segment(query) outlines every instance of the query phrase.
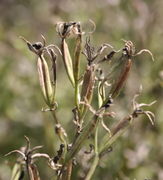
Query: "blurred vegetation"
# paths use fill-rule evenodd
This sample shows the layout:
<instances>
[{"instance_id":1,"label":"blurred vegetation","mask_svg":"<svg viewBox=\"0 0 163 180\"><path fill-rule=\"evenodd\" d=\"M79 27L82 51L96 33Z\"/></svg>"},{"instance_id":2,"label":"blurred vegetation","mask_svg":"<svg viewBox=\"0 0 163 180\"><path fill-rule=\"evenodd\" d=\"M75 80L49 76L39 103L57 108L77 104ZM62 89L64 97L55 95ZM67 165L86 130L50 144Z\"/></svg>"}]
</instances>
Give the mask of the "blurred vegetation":
<instances>
[{"instance_id":1,"label":"blurred vegetation","mask_svg":"<svg viewBox=\"0 0 163 180\"><path fill-rule=\"evenodd\" d=\"M0 60L0 161L0 179L5 180L10 179L11 171L12 167L16 160L16 156L4 157L5 154L14 149L17 149L25 144L24 135L29 137L33 146L40 145L45 145L41 152L46 152L53 157L55 151L54 144L58 144L58 140L55 136L51 116L41 112L43 101L38 81L38 77L36 69L36 60L26 48L24 44L18 37L22 35L31 41L40 41L40 33L45 36L49 44L54 43L59 45L59 39L56 34L55 28L55 24L60 21L80 21L83 25L84 31L89 31L91 27L87 20L91 19L95 22L97 27L95 32L92 36L93 44L98 47L101 43L105 42L114 45L117 49L121 47L123 43L120 39L132 40L136 45L137 51L143 48L147 48L151 50L155 58L154 64L148 55L140 55L135 61L124 91L117 100L117 120L130 112L131 100L141 84L143 85L143 91L140 98L142 102L149 103L154 100L158 101L150 110L154 112L156 116L156 123L153 128L144 116L138 119L128 132L115 145L112 152L106 156L101 162L93 178L93 179L112 180L134 180L143 180L147 179L154 180L163 180L163 125L162 121L163 113L163 53L161 43L163 40L163 21L162 17L163 1L141 0L84 0L80 1L64 0L49 0L45 1L41 0L1 0L0 3ZM73 107L72 96L66 96L71 93L72 89L67 79L61 59L58 59L57 86L57 101L60 107L57 111L58 116L64 124L64 127L70 134L73 127L71 110ZM42 179L51 179L54 173L42 160L37 163L41 170L40 172ZM95 107L97 104L94 99ZM83 66L85 61L83 57Z\"/></svg>"}]
</instances>

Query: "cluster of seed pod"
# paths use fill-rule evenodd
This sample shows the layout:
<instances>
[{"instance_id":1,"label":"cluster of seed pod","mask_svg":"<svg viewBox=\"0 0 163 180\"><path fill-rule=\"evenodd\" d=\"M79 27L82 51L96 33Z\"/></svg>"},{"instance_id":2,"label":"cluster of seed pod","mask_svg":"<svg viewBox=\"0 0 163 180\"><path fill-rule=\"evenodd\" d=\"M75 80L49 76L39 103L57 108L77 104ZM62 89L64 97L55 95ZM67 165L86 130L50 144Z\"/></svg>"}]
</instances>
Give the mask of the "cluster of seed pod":
<instances>
[{"instance_id":1,"label":"cluster of seed pod","mask_svg":"<svg viewBox=\"0 0 163 180\"><path fill-rule=\"evenodd\" d=\"M40 84L42 91L42 93L49 110L54 112L53 115L55 119L57 119L55 114L56 104L55 94L56 84L56 62L57 56L53 49L53 48L57 49L61 56L62 57L66 72L74 90L75 108L73 109L74 117L74 122L77 127L76 130L76 135L70 149L67 149L69 143L66 138L67 134L60 124L58 120L56 120L56 132L59 136L65 148L61 149L64 151L61 155L65 159L63 166L59 166L60 173L67 164L76 154L80 149L83 143L100 122L102 126L109 134L109 138L114 136L122 129L126 128L128 124L127 122L141 114L147 115L153 125L154 115L150 112L141 110L140 107L148 104L134 104L134 110L132 114L120 122L113 130L113 132L106 126L103 120L104 115L113 117L116 114L113 112L109 112L109 107L113 104L113 100L118 96L124 85L127 79L133 63L133 58L143 52L149 53L153 60L153 55L148 49L144 49L135 54L135 47L131 41L124 40L124 46L120 50L116 50L110 44L104 43L98 48L93 47L91 43L90 36L86 38L85 44L82 51L83 35L88 33L83 32L80 22L62 22L57 24L56 30L61 39L61 44L60 48L53 44L46 46L45 38L42 35L43 42L38 42L33 44L26 40L25 38L21 37L26 43L30 51L36 54L38 58L37 63ZM83 74L80 74L80 69L81 53L85 56L87 63ZM95 89L97 88L98 109L94 110L91 105ZM73 38L75 46L72 56L70 53L68 43L69 38ZM52 80L51 78L49 68L45 55L46 53L51 61L53 72ZM112 63L114 65L109 69L107 73L102 70L102 64L106 62L108 64ZM94 115L90 121L86 121L85 117L88 110L90 110ZM104 143L107 147L101 148L101 153L108 147L109 143L106 142L104 137ZM106 48L111 48L111 52L106 52ZM57 158L57 164L61 158L61 157ZM118 54L118 58L114 56ZM86 126L82 126L84 122Z\"/></svg>"}]
</instances>

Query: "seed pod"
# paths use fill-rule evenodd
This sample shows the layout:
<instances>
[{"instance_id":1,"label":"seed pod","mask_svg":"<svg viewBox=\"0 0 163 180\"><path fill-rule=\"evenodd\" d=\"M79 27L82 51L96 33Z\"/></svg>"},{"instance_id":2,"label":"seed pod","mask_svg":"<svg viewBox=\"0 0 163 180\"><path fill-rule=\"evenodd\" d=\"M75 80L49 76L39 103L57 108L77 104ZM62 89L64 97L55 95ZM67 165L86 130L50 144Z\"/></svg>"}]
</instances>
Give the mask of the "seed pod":
<instances>
[{"instance_id":1,"label":"seed pod","mask_svg":"<svg viewBox=\"0 0 163 180\"><path fill-rule=\"evenodd\" d=\"M79 74L79 58L81 50L81 30L80 23L78 22L60 22L62 23L58 23L56 29L62 40L61 45L62 55L63 53L63 59L67 74L73 86L75 87L75 83L76 85L78 80ZM76 42L75 42L74 59L72 63L72 61L68 47L65 39L72 35L76 37L77 36Z\"/></svg>"},{"instance_id":2,"label":"seed pod","mask_svg":"<svg viewBox=\"0 0 163 180\"><path fill-rule=\"evenodd\" d=\"M83 83L82 85L81 96L81 101L83 101L90 104L90 103L92 99L93 91L95 80L95 68L92 64L91 66L87 66L86 73L85 71ZM82 114L85 114L88 108L88 106L83 105L82 104L81 109Z\"/></svg>"},{"instance_id":3,"label":"seed pod","mask_svg":"<svg viewBox=\"0 0 163 180\"><path fill-rule=\"evenodd\" d=\"M14 167L13 167L11 176L11 180L17 180L25 178L24 177L24 173L22 165L19 163L15 163Z\"/></svg>"},{"instance_id":4,"label":"seed pod","mask_svg":"<svg viewBox=\"0 0 163 180\"><path fill-rule=\"evenodd\" d=\"M42 56L39 57L37 61L37 63L39 78L40 84L42 91L45 101L46 102L48 106L53 107L53 106L55 102L55 97L54 88L52 86L50 78L49 69L47 63L45 59L42 54Z\"/></svg>"},{"instance_id":5,"label":"seed pod","mask_svg":"<svg viewBox=\"0 0 163 180\"><path fill-rule=\"evenodd\" d=\"M119 76L112 88L110 92L110 96L113 98L115 98L119 93L124 84L125 83L131 68L132 64L132 63L131 59L127 59L127 61L126 61L124 66L120 74L120 78Z\"/></svg>"},{"instance_id":6,"label":"seed pod","mask_svg":"<svg viewBox=\"0 0 163 180\"><path fill-rule=\"evenodd\" d=\"M79 79L79 70L80 60L80 56L82 45L82 38L81 33L80 24L78 24L78 32L79 34L77 36L75 44L76 44L75 47L74 55L73 66L74 75L75 83L77 83Z\"/></svg>"},{"instance_id":7,"label":"seed pod","mask_svg":"<svg viewBox=\"0 0 163 180\"><path fill-rule=\"evenodd\" d=\"M73 69L72 60L70 54L68 46L65 40L66 39L62 39L61 48L63 59L66 71L69 79L73 86L74 88L75 80L74 82Z\"/></svg>"},{"instance_id":8,"label":"seed pod","mask_svg":"<svg viewBox=\"0 0 163 180\"><path fill-rule=\"evenodd\" d=\"M78 36L76 40L76 44L74 58L74 63L73 64L74 68L73 66L74 74L75 82L77 82L79 78L79 70L80 60L81 46L82 43L81 36Z\"/></svg>"},{"instance_id":9,"label":"seed pod","mask_svg":"<svg viewBox=\"0 0 163 180\"><path fill-rule=\"evenodd\" d=\"M30 164L29 167L29 175L31 180L40 180L40 178L37 166L34 164Z\"/></svg>"},{"instance_id":10,"label":"seed pod","mask_svg":"<svg viewBox=\"0 0 163 180\"><path fill-rule=\"evenodd\" d=\"M99 107L101 107L105 99L105 89L104 85L100 82L98 84L98 103Z\"/></svg>"},{"instance_id":11,"label":"seed pod","mask_svg":"<svg viewBox=\"0 0 163 180\"><path fill-rule=\"evenodd\" d=\"M52 63L53 77L53 84L56 88L56 61L57 57L56 54L55 54L53 49L49 49L49 50L51 57Z\"/></svg>"},{"instance_id":12,"label":"seed pod","mask_svg":"<svg viewBox=\"0 0 163 180\"><path fill-rule=\"evenodd\" d=\"M122 66L122 69L120 73L115 81L115 83L114 83L110 92L110 96L111 98L115 98L119 93L121 89L126 81L130 70L132 65L132 61L131 59L135 52L135 48L132 42L130 41L125 41L124 39L125 43L125 47L123 48L122 57L125 59L121 59L121 61L123 60L124 62Z\"/></svg>"},{"instance_id":13,"label":"seed pod","mask_svg":"<svg viewBox=\"0 0 163 180\"><path fill-rule=\"evenodd\" d=\"M108 77L111 79L113 79L112 87L110 91L108 96L103 104L103 106L108 107L110 106L110 99L113 99L119 95L119 93L123 87L128 77L130 70L132 66L132 57L135 52L135 48L132 42L130 41L125 41L125 46L122 50L122 54L121 58L118 59L118 62L115 63L114 67L110 73L109 73Z\"/></svg>"}]
</instances>

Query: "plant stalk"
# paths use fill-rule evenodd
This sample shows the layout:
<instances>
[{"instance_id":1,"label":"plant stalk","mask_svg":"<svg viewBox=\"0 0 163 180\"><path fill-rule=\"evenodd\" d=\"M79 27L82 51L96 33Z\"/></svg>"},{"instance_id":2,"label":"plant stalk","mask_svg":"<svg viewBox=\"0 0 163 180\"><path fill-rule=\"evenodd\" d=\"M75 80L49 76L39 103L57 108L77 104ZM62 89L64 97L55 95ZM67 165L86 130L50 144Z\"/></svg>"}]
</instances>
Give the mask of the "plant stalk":
<instances>
[{"instance_id":1,"label":"plant stalk","mask_svg":"<svg viewBox=\"0 0 163 180\"><path fill-rule=\"evenodd\" d=\"M100 156L106 151L107 151L108 148L120 137L121 137L122 134L130 127L131 123L134 118L135 117L129 116L126 117L119 122L114 128L112 131L112 135L109 139L108 135L105 136L102 141L99 151L99 156Z\"/></svg>"},{"instance_id":2,"label":"plant stalk","mask_svg":"<svg viewBox=\"0 0 163 180\"><path fill-rule=\"evenodd\" d=\"M88 123L81 133L77 138L71 150L67 153L67 157L66 157L64 165L65 165L77 154L80 149L82 144L84 143L88 136L94 129L98 124L99 120L99 116L95 115L93 116L93 120L89 121Z\"/></svg>"},{"instance_id":3,"label":"plant stalk","mask_svg":"<svg viewBox=\"0 0 163 180\"><path fill-rule=\"evenodd\" d=\"M93 162L91 166L85 179L86 180L90 180L94 173L99 162L99 158L98 147L98 126L96 127L95 136L95 154Z\"/></svg>"}]
</instances>

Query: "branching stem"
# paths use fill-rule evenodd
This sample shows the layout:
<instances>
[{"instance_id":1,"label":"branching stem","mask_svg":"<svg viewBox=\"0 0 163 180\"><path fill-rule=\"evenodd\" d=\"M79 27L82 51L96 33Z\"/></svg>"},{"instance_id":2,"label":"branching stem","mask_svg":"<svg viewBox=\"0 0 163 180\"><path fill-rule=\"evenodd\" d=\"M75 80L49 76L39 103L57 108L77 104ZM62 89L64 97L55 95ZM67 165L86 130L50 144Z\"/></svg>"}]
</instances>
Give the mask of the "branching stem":
<instances>
[{"instance_id":1,"label":"branching stem","mask_svg":"<svg viewBox=\"0 0 163 180\"><path fill-rule=\"evenodd\" d=\"M85 179L86 180L90 180L94 173L99 162L99 158L98 147L98 127L97 125L95 132L95 154L93 162L91 166Z\"/></svg>"}]
</instances>

